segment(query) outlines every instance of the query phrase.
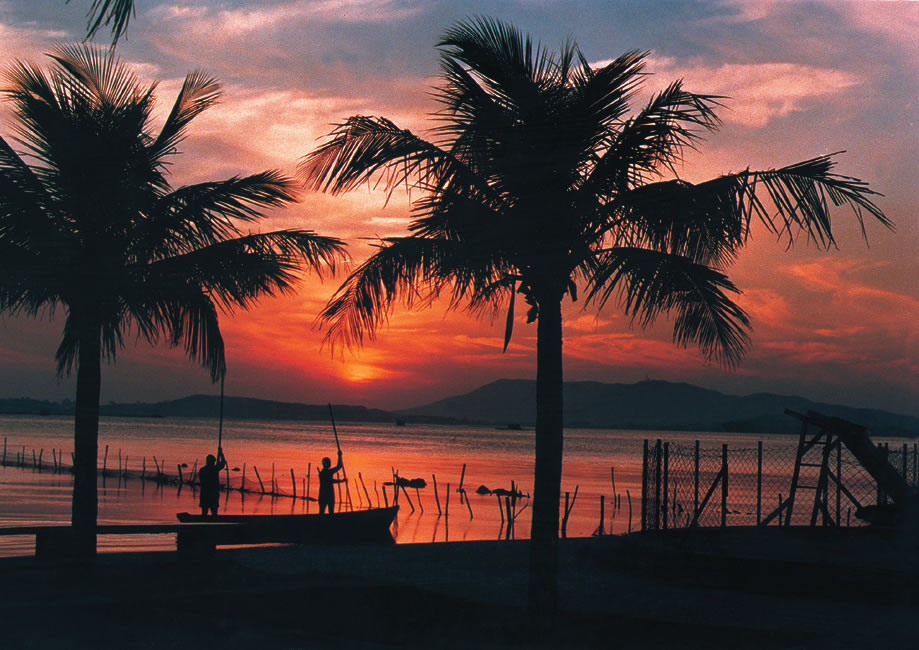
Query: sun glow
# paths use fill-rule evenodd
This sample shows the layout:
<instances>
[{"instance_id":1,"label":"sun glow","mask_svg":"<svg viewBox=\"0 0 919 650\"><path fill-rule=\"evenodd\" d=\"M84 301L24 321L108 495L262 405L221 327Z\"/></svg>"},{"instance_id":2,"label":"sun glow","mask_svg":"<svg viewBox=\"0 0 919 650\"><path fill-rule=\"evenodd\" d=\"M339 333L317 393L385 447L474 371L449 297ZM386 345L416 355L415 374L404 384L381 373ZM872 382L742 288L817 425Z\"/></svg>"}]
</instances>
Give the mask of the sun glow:
<instances>
[{"instance_id":1,"label":"sun glow","mask_svg":"<svg viewBox=\"0 0 919 650\"><path fill-rule=\"evenodd\" d=\"M350 362L343 365L341 374L341 378L350 383L362 383L382 379L391 373L380 367L359 363Z\"/></svg>"}]
</instances>

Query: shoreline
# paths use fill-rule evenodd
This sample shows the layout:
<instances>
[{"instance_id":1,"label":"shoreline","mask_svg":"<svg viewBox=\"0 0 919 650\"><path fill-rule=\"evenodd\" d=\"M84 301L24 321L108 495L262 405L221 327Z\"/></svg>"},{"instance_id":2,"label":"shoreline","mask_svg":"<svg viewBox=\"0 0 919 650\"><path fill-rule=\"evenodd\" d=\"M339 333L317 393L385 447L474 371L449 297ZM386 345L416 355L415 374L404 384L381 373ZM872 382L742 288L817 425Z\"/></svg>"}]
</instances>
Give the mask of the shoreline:
<instances>
[{"instance_id":1,"label":"shoreline","mask_svg":"<svg viewBox=\"0 0 919 650\"><path fill-rule=\"evenodd\" d=\"M864 565L855 582L833 581L832 576L865 549L871 557L890 542L853 543L851 553L832 558L818 581L801 569L816 566L814 558L799 558L798 565L779 570L767 563L766 581L749 554L748 540L726 541L702 563L698 558L712 542L700 539L701 548L686 549L676 537L653 540L636 535L629 538L575 538L559 541L561 614L554 635L535 635L528 625L525 607L528 541L486 541L384 546L278 546L220 550L212 560L193 563L179 561L173 552L100 554L95 567L54 566L26 558L0 558L6 586L0 602L7 619L5 647L178 647L251 648L326 647L345 648L592 647L771 648L889 647L914 637L916 598L911 587L919 571L911 568L904 590L890 590L889 573ZM774 533L761 548L775 554Z\"/></svg>"}]
</instances>

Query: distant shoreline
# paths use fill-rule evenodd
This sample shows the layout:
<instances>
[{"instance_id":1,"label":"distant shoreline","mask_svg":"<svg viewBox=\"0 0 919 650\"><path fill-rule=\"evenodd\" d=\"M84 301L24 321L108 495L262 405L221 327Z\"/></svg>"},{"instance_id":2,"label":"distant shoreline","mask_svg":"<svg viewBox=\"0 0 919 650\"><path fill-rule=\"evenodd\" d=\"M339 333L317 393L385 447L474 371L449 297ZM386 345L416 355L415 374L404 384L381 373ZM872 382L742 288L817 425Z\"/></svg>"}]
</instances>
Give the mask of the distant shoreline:
<instances>
[{"instance_id":1,"label":"distant shoreline","mask_svg":"<svg viewBox=\"0 0 919 650\"><path fill-rule=\"evenodd\" d=\"M761 435L798 433L798 421L784 414L787 408L803 414L811 410L862 425L877 437L919 438L919 418L881 410L815 402L796 396L761 393L744 396L730 395L688 384L646 380L632 384L616 384L597 382L565 382L565 428L572 429L745 433ZM447 398L414 408L389 411L357 405L335 404L335 420L353 422L391 423L395 426L427 424L489 426L511 431L531 429L535 426L535 382L530 380L498 380L468 393ZM309 404L230 396L224 398L223 418L230 420L243 420L325 422L329 420L328 404ZM219 418L221 398L210 395L193 395L179 399L157 402L111 403L100 406L100 415L104 417L163 418ZM0 399L0 414L73 416L73 404L69 399L58 402L21 398Z\"/></svg>"}]
</instances>

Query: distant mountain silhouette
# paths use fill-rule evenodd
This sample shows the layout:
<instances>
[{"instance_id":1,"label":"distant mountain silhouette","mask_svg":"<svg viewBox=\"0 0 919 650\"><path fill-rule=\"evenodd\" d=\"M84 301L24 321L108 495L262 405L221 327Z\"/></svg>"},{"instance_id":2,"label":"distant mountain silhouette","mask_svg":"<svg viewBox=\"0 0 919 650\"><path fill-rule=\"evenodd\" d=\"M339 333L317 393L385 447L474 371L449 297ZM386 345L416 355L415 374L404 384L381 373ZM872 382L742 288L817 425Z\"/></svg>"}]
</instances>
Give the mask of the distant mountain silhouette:
<instances>
[{"instance_id":1,"label":"distant mountain silhouette","mask_svg":"<svg viewBox=\"0 0 919 650\"><path fill-rule=\"evenodd\" d=\"M219 418L220 397L204 395L194 395L175 400L147 403L143 402L129 403L109 403L100 407L100 414L104 416L139 417L194 417ZM231 419L282 420L329 420L328 404L314 405L229 396L224 398L224 418ZM38 400L18 398L14 399L0 399L0 414L73 415L74 404L68 400L59 403ZM392 422L397 419L395 415L383 410L351 405L333 405L336 419L344 421Z\"/></svg>"},{"instance_id":2,"label":"distant mountain silhouette","mask_svg":"<svg viewBox=\"0 0 919 650\"><path fill-rule=\"evenodd\" d=\"M644 381L633 384L613 384L597 382L565 382L565 426L619 429L770 433L797 433L799 422L783 413L786 408L803 413L810 410L842 418L866 426L874 436L919 436L919 418L874 409L854 408L811 401L800 397L761 393L744 396L733 396L687 384L662 381ZM353 405L334 405L336 420L356 422L459 423L494 425L504 427L532 427L535 422L535 381L504 379L485 385L467 394L450 397L422 406L394 412ZM224 417L228 419L325 421L329 419L328 406L274 401L243 397L224 397ZM219 418L219 396L195 395L176 400L148 403L110 403L101 407L102 416L139 417L188 417ZM56 402L20 398L0 400L0 414L73 415L73 402Z\"/></svg>"},{"instance_id":3,"label":"distant mountain silhouette","mask_svg":"<svg viewBox=\"0 0 919 650\"><path fill-rule=\"evenodd\" d=\"M329 410L327 404L316 405L275 401L244 397L234 397L226 396L224 400L224 417L230 419L287 420L329 420ZM215 396L201 395L194 395L175 400L146 404L111 404L101 406L102 415L117 416L209 417L219 418L220 398ZM336 419L352 421L390 422L395 420L395 416L387 411L351 405L333 405Z\"/></svg>"},{"instance_id":4,"label":"distant mountain silhouette","mask_svg":"<svg viewBox=\"0 0 919 650\"><path fill-rule=\"evenodd\" d=\"M797 433L800 423L783 413L786 408L803 413L812 410L849 420L867 427L876 436L919 436L919 419L875 409L854 408L811 401L800 397L761 393L744 396L733 396L687 384L662 381L644 381L633 384L613 384L597 382L566 382L564 386L565 425L569 427L588 427L620 429L771 433ZM535 422L535 380L498 380L466 394L440 400L401 412L408 416L432 416L507 425L533 426Z\"/></svg>"}]
</instances>

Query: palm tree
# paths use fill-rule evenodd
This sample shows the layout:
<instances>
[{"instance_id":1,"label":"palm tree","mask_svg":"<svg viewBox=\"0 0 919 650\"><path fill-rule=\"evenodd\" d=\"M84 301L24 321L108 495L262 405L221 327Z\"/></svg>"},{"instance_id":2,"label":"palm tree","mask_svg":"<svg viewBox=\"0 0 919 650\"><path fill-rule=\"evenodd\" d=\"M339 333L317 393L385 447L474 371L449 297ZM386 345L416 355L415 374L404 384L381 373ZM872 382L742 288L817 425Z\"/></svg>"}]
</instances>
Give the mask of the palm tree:
<instances>
[{"instance_id":1,"label":"palm tree","mask_svg":"<svg viewBox=\"0 0 919 650\"><path fill-rule=\"evenodd\" d=\"M218 101L220 84L200 71L189 75L158 134L151 126L155 84L145 88L115 55L82 45L58 47L49 55L53 62L49 72L19 61L7 73L5 95L14 108L12 126L22 153L0 138L0 311L33 316L61 307L66 312L63 337L56 354L59 372L76 370L75 457L72 520L80 554L91 556L95 551L97 442L102 358L112 361L131 332L153 344L163 339L174 346L183 345L189 357L208 368L214 382L227 371L217 312L249 307L258 297L291 290L302 264L319 273L331 269L344 253L344 243L303 229L244 234L239 225L258 221L264 210L295 200L294 182L275 171L173 188L168 181L168 165L193 118Z\"/></svg>"},{"instance_id":2,"label":"palm tree","mask_svg":"<svg viewBox=\"0 0 919 650\"><path fill-rule=\"evenodd\" d=\"M719 97L690 93L675 81L630 116L628 107L640 89L646 53L631 51L594 70L574 43L566 43L556 57L510 25L483 17L454 25L440 38L442 82L434 94L442 107L430 139L422 138L382 117L355 116L336 126L325 142L302 160L299 170L308 187L334 193L349 191L365 182L422 190L413 204L408 236L382 240L377 251L350 275L321 313L330 340L352 346L372 338L398 301L426 304L443 293L452 309L465 305L477 314L492 314L506 300L505 350L511 337L516 293L529 304L527 322L537 321L537 405L529 599L531 612L554 612L557 595L557 546L563 433L561 304L566 295L576 301L578 286L587 290L587 301L602 309L612 297L636 323L646 327L664 312L675 316L674 341L680 345L698 344L704 356L731 368L739 362L748 339L748 317L730 296L739 292L723 272L746 241L754 219L790 244L801 234L826 247L834 244L827 202L851 207L860 223L865 214L891 225L870 198L874 193L862 181L834 174L832 157L823 156L778 169L739 172L694 185L678 178L674 168L685 151L698 145L701 132L717 129Z\"/></svg>"}]
</instances>

